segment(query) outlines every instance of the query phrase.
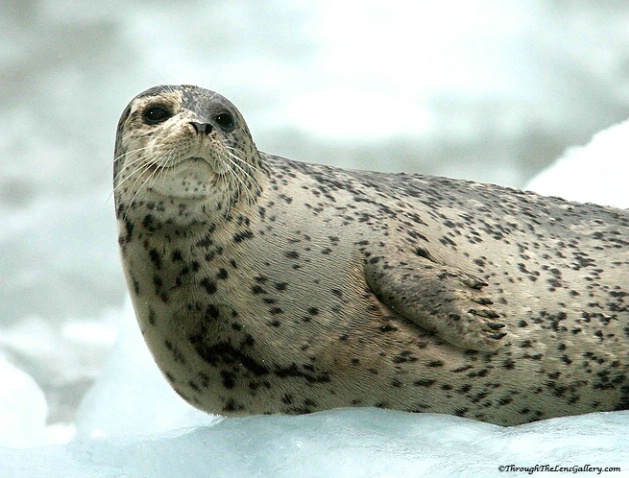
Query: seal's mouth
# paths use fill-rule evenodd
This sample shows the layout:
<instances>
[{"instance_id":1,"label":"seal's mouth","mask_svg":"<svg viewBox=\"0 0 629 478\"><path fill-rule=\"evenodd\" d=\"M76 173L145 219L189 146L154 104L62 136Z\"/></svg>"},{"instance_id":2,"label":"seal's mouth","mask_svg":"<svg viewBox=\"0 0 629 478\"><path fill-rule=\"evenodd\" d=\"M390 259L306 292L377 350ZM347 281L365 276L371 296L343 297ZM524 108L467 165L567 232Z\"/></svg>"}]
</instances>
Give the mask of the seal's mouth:
<instances>
[{"instance_id":1,"label":"seal's mouth","mask_svg":"<svg viewBox=\"0 0 629 478\"><path fill-rule=\"evenodd\" d=\"M184 160L181 162L185 161L200 162L206 162L208 161L204 158L199 156L193 156L195 157L191 157Z\"/></svg>"},{"instance_id":2,"label":"seal's mouth","mask_svg":"<svg viewBox=\"0 0 629 478\"><path fill-rule=\"evenodd\" d=\"M153 172L158 172L164 170L170 169L173 167L171 166L166 166L153 163L150 163L146 165L146 170Z\"/></svg>"},{"instance_id":3,"label":"seal's mouth","mask_svg":"<svg viewBox=\"0 0 629 478\"><path fill-rule=\"evenodd\" d=\"M146 165L146 169L152 172L158 172L168 170L172 170L182 165L190 166L190 163L203 163L207 164L208 162L205 158L198 156L191 157L185 158L175 162L169 162L165 164L161 164L153 162Z\"/></svg>"}]
</instances>

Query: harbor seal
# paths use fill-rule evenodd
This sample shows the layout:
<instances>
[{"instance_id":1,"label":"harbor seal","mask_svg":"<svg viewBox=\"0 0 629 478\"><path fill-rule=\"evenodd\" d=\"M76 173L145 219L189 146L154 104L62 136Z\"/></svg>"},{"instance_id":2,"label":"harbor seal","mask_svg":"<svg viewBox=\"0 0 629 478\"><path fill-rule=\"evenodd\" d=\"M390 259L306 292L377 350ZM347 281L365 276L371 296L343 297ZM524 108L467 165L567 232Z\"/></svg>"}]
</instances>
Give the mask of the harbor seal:
<instances>
[{"instance_id":1,"label":"harbor seal","mask_svg":"<svg viewBox=\"0 0 629 478\"><path fill-rule=\"evenodd\" d=\"M241 113L225 97L197 86L156 86L135 97L124 111L118 126L114 164L114 195L123 267L141 331L160 369L177 393L195 407L217 414L301 414L339 407L371 406L414 412L446 413L503 425L513 425L551 417L629 408L629 211L568 201L493 185L436 177L356 171L289 160L258 151Z\"/></svg>"}]
</instances>

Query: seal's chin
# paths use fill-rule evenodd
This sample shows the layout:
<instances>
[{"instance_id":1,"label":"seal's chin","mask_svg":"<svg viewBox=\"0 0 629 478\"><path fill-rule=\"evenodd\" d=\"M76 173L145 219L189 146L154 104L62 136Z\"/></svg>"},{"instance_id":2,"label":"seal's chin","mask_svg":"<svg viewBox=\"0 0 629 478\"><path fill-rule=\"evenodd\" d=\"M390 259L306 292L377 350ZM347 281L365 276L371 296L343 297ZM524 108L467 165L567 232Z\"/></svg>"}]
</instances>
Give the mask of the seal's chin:
<instances>
[{"instance_id":1,"label":"seal's chin","mask_svg":"<svg viewBox=\"0 0 629 478\"><path fill-rule=\"evenodd\" d=\"M174 198L193 200L200 200L205 199L212 194L212 186L215 181L217 173L207 159L195 156L187 158L168 164L163 165L157 164L151 164L150 169L156 172L154 180L147 184L147 193Z\"/></svg>"}]
</instances>

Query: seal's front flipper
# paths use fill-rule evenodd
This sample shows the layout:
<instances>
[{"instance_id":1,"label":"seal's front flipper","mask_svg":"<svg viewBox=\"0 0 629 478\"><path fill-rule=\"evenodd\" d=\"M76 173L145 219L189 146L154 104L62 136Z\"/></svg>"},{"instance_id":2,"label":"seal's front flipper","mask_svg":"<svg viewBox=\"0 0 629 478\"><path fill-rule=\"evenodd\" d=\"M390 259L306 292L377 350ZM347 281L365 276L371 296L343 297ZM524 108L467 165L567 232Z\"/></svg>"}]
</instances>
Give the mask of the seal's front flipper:
<instances>
[{"instance_id":1,"label":"seal's front flipper","mask_svg":"<svg viewBox=\"0 0 629 478\"><path fill-rule=\"evenodd\" d=\"M391 260L386 256L369 256L365 262L365 274L367 283L377 297L393 311L423 328L434 333L444 340L460 348L481 351L494 351L503 346L506 333L499 315L492 308L493 301L483 290L487 283L456 268L438 264L425 257L418 255L405 254L398 260ZM399 257L399 250L394 254Z\"/></svg>"}]
</instances>

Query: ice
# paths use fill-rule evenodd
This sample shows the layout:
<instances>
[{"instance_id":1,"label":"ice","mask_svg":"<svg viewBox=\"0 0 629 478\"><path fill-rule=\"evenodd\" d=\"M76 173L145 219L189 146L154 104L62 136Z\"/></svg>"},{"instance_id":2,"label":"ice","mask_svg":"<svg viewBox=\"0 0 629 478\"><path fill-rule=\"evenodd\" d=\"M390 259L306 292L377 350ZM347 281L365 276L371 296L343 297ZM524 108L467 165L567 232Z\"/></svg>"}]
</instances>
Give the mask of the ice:
<instances>
[{"instance_id":1,"label":"ice","mask_svg":"<svg viewBox=\"0 0 629 478\"><path fill-rule=\"evenodd\" d=\"M0 447L25 447L44 443L45 428L48 406L43 392L32 377L12 364L5 358L0 355Z\"/></svg>"},{"instance_id":2,"label":"ice","mask_svg":"<svg viewBox=\"0 0 629 478\"><path fill-rule=\"evenodd\" d=\"M528 476L528 472L504 474L499 471L500 466L528 467L541 466L615 466L627 471L629 464L625 436L629 413L622 412L556 419L518 427L504 428L453 417L432 415L414 415L383 410L355 409L332 411L297 417L254 417L224 420L213 427L198 427L145 436L121 436L75 441L64 447L33 448L19 451L0 449L0 472L5 476L34 477L44 476L83 477L237 477L387 477L396 478L429 476L456 477ZM569 476L558 473L538 473L534 476ZM42 470L59 472L41 476Z\"/></svg>"},{"instance_id":3,"label":"ice","mask_svg":"<svg viewBox=\"0 0 629 478\"><path fill-rule=\"evenodd\" d=\"M570 148L557 162L545 169L526 185L527 189L546 195L553 195L580 202L590 202L624 208L629 208L629 195L626 188L629 183L629 119L595 135L587 145Z\"/></svg>"},{"instance_id":4,"label":"ice","mask_svg":"<svg viewBox=\"0 0 629 478\"><path fill-rule=\"evenodd\" d=\"M206 425L216 422L220 419L201 412L188 405L173 391L157 368L145 344L136 321L130 301L126 303L125 308L121 311L119 324L120 336L100 378L84 399L77 416L77 433L79 437L91 437L129 435L143 435L159 433L182 427Z\"/></svg>"},{"instance_id":5,"label":"ice","mask_svg":"<svg viewBox=\"0 0 629 478\"><path fill-rule=\"evenodd\" d=\"M52 423L67 422L69 418L74 416L81 397L80 393L87 388L100 372L104 360L116 339L113 315L120 316L120 311L112 309L97 317L67 318L59 323L55 323L41 316L29 316L4 328L0 336L0 346L10 358L23 364L24 371L34 378L41 387L47 390L47 401L50 406L50 412L47 417Z\"/></svg>"}]
</instances>

